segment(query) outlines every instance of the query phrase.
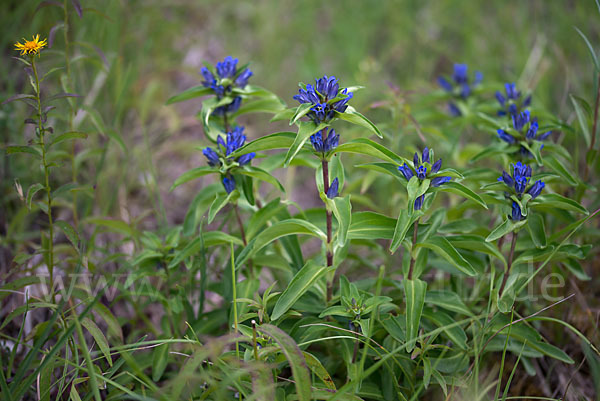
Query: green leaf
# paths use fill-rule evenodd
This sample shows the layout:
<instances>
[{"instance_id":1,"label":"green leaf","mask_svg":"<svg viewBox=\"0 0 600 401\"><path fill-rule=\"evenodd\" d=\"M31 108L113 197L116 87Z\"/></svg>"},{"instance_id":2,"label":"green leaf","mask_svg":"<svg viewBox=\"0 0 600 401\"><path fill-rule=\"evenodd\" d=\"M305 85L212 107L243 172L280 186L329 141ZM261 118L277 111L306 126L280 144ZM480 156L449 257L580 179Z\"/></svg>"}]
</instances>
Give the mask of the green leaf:
<instances>
[{"instance_id":1,"label":"green leaf","mask_svg":"<svg viewBox=\"0 0 600 401\"><path fill-rule=\"evenodd\" d=\"M487 205L483 199L469 188L457 182L450 181L443 184L435 189L439 191L450 192L462 196L473 201L481 206L486 209L488 209Z\"/></svg>"},{"instance_id":2,"label":"green leaf","mask_svg":"<svg viewBox=\"0 0 600 401\"><path fill-rule=\"evenodd\" d=\"M172 186L171 185L170 191L171 191L178 186L182 184L193 180L198 178L209 174L218 173L218 172L214 167L208 166L203 166L196 168L192 169L184 173L176 179Z\"/></svg>"},{"instance_id":3,"label":"green leaf","mask_svg":"<svg viewBox=\"0 0 600 401\"><path fill-rule=\"evenodd\" d=\"M296 110L294 114L290 120L289 125L293 125L295 123L301 118L310 112L310 108L311 109L313 105L310 103L303 103L298 106L297 106Z\"/></svg>"},{"instance_id":4,"label":"green leaf","mask_svg":"<svg viewBox=\"0 0 600 401\"><path fill-rule=\"evenodd\" d=\"M236 189L228 194L222 195L218 195L210 206L208 220L208 224L212 223L218 212L229 203L233 196L240 196Z\"/></svg>"},{"instance_id":5,"label":"green leaf","mask_svg":"<svg viewBox=\"0 0 600 401\"><path fill-rule=\"evenodd\" d=\"M383 173L391 176L400 180L403 185L407 185L407 182L403 175L398 171L398 165L391 163L384 163L379 162L375 163L368 163L356 165L355 167L371 170Z\"/></svg>"},{"instance_id":6,"label":"green leaf","mask_svg":"<svg viewBox=\"0 0 600 401\"><path fill-rule=\"evenodd\" d=\"M281 192L285 192L285 190L281 183L273 176L269 173L261 168L250 166L244 166L244 168L236 170L236 173L257 179L268 183L278 188Z\"/></svg>"},{"instance_id":7,"label":"green leaf","mask_svg":"<svg viewBox=\"0 0 600 401\"><path fill-rule=\"evenodd\" d=\"M340 247L345 245L347 240L348 232L351 222L351 210L352 208L350 199L350 195L343 197L337 197L333 199L331 203L333 207L333 212L338 222L337 242Z\"/></svg>"},{"instance_id":8,"label":"green leaf","mask_svg":"<svg viewBox=\"0 0 600 401\"><path fill-rule=\"evenodd\" d=\"M302 234L314 236L319 238L323 241L326 241L326 234L321 231L317 226L307 221L299 219L288 219L276 223L262 231L259 235L256 236L240 254L236 260L236 268L241 265L250 257L258 252L270 243L280 238L296 234Z\"/></svg>"},{"instance_id":9,"label":"green leaf","mask_svg":"<svg viewBox=\"0 0 600 401\"><path fill-rule=\"evenodd\" d=\"M37 183L30 186L27 192L26 199L26 203L29 210L31 210L31 206L33 198L34 195L45 187L39 183Z\"/></svg>"},{"instance_id":10,"label":"green leaf","mask_svg":"<svg viewBox=\"0 0 600 401\"><path fill-rule=\"evenodd\" d=\"M239 109L231 116L234 118L243 114L252 113L262 112L271 113L276 113L285 109L285 105L279 98L275 97L259 99L253 101L243 102Z\"/></svg>"},{"instance_id":11,"label":"green leaf","mask_svg":"<svg viewBox=\"0 0 600 401\"><path fill-rule=\"evenodd\" d=\"M576 276L579 280L586 281L590 280L591 278L585 271L581 265L576 259L572 258L567 259L562 261L562 263L572 274Z\"/></svg>"},{"instance_id":12,"label":"green leaf","mask_svg":"<svg viewBox=\"0 0 600 401\"><path fill-rule=\"evenodd\" d=\"M103 333L99 328L93 321L86 317L81 320L81 325L87 329L92 336L96 342L101 351L105 357L109 365L112 366L112 359L110 355L110 348L106 339Z\"/></svg>"},{"instance_id":13,"label":"green leaf","mask_svg":"<svg viewBox=\"0 0 600 401\"><path fill-rule=\"evenodd\" d=\"M398 218L395 228L394 233L389 249L390 253L394 253L401 244L405 237L409 229L414 223L417 219L423 215L423 212L420 210L414 211L410 216L408 210L402 209Z\"/></svg>"},{"instance_id":14,"label":"green leaf","mask_svg":"<svg viewBox=\"0 0 600 401\"><path fill-rule=\"evenodd\" d=\"M499 260L506 266L506 261L504 257L497 247L489 242L486 242L485 238L477 235L463 234L465 235L457 235L446 237L455 248L466 249L481 252L495 257Z\"/></svg>"},{"instance_id":15,"label":"green leaf","mask_svg":"<svg viewBox=\"0 0 600 401\"><path fill-rule=\"evenodd\" d=\"M494 228L490 234L486 237L486 242L490 242L500 238L517 228L523 225L527 221L516 222L516 223L509 219L505 219L501 224Z\"/></svg>"},{"instance_id":16,"label":"green leaf","mask_svg":"<svg viewBox=\"0 0 600 401\"><path fill-rule=\"evenodd\" d=\"M96 218L90 218L86 220L92 224L106 227L110 229L110 231L117 232L129 236L135 236L135 231L130 225L125 222L121 220L114 219Z\"/></svg>"},{"instance_id":17,"label":"green leaf","mask_svg":"<svg viewBox=\"0 0 600 401\"><path fill-rule=\"evenodd\" d=\"M307 352L303 351L303 354L305 358L306 362L308 366L315 375L320 378L328 389L336 391L336 387L331 377L325 368L317 358L313 355Z\"/></svg>"},{"instance_id":18,"label":"green leaf","mask_svg":"<svg viewBox=\"0 0 600 401\"><path fill-rule=\"evenodd\" d=\"M348 234L348 239L392 239L397 221L389 217L373 212L356 212L352 214L352 219Z\"/></svg>"},{"instance_id":19,"label":"green leaf","mask_svg":"<svg viewBox=\"0 0 600 401\"><path fill-rule=\"evenodd\" d=\"M34 155L38 157L42 157L40 151L36 148L29 146L7 146L4 148L7 154L22 153L28 153Z\"/></svg>"},{"instance_id":20,"label":"green leaf","mask_svg":"<svg viewBox=\"0 0 600 401\"><path fill-rule=\"evenodd\" d=\"M341 119L350 123L364 127L371 131L372 133L376 134L379 138L383 138L383 135L377 127L368 119L363 115L354 109L352 106L348 106L346 110L342 113L336 112L336 116Z\"/></svg>"},{"instance_id":21,"label":"green leaf","mask_svg":"<svg viewBox=\"0 0 600 401\"><path fill-rule=\"evenodd\" d=\"M434 312L430 309L424 309L422 316L432 322L437 326L443 329L446 335L455 345L464 350L467 350L467 337L464 331L461 327L454 324L455 323L454 319L444 312L438 310Z\"/></svg>"},{"instance_id":22,"label":"green leaf","mask_svg":"<svg viewBox=\"0 0 600 401\"><path fill-rule=\"evenodd\" d=\"M67 132L53 138L53 140L48 144L48 148L55 145L67 140L78 139L83 139L87 138L88 135L85 133L72 131L74 132Z\"/></svg>"},{"instance_id":23,"label":"green leaf","mask_svg":"<svg viewBox=\"0 0 600 401\"><path fill-rule=\"evenodd\" d=\"M441 256L466 275L471 276L475 276L477 273L471 264L466 260L462 256L446 238L438 236L434 236L422 243L418 243L416 247L422 247L430 249Z\"/></svg>"},{"instance_id":24,"label":"green leaf","mask_svg":"<svg viewBox=\"0 0 600 401\"><path fill-rule=\"evenodd\" d=\"M590 42L583 32L582 32L576 27L574 27L574 28L582 38L584 41L592 58L593 63L597 72L600 71L600 65L594 49Z\"/></svg>"},{"instance_id":25,"label":"green leaf","mask_svg":"<svg viewBox=\"0 0 600 401\"><path fill-rule=\"evenodd\" d=\"M579 183L575 175L565 167L563 163L556 158L554 154L549 154L544 157L544 161L547 166L567 181L568 185L575 186Z\"/></svg>"},{"instance_id":26,"label":"green leaf","mask_svg":"<svg viewBox=\"0 0 600 401\"><path fill-rule=\"evenodd\" d=\"M275 321L285 314L295 303L301 296L313 286L315 282L325 275L329 271L334 268L317 264L313 261L308 261L302 269L295 275L277 301L271 315L271 320Z\"/></svg>"},{"instance_id":27,"label":"green leaf","mask_svg":"<svg viewBox=\"0 0 600 401\"><path fill-rule=\"evenodd\" d=\"M587 146L589 147L590 143L591 137L589 129L588 120L583 109L581 107L578 100L572 94L570 97L571 101L575 109L576 115L584 137Z\"/></svg>"},{"instance_id":28,"label":"green leaf","mask_svg":"<svg viewBox=\"0 0 600 401\"><path fill-rule=\"evenodd\" d=\"M313 122L299 122L298 124L299 128L298 132L291 147L289 149L286 155L284 162L284 167L288 167L290 163L296 155L300 150L309 137L319 131L327 127L328 125L324 123L319 124L318 126Z\"/></svg>"},{"instance_id":29,"label":"green leaf","mask_svg":"<svg viewBox=\"0 0 600 401\"><path fill-rule=\"evenodd\" d=\"M539 196L534 200L530 202L531 206L539 209L546 208L557 208L565 210L571 211L588 215L589 213L582 205L577 202L573 200L557 194L545 194Z\"/></svg>"},{"instance_id":30,"label":"green leaf","mask_svg":"<svg viewBox=\"0 0 600 401\"><path fill-rule=\"evenodd\" d=\"M214 93L210 87L206 87L202 85L199 85L194 87L187 89L180 93L169 98L166 103L168 105L179 102L203 96L209 95Z\"/></svg>"},{"instance_id":31,"label":"green leaf","mask_svg":"<svg viewBox=\"0 0 600 401\"><path fill-rule=\"evenodd\" d=\"M427 283L418 279L412 280L404 279L403 283L405 291L406 311L406 351L411 352L415 347L419 329L421 316L425 299Z\"/></svg>"},{"instance_id":32,"label":"green leaf","mask_svg":"<svg viewBox=\"0 0 600 401\"><path fill-rule=\"evenodd\" d=\"M257 152L275 149L289 149L293 144L297 134L293 132L279 132L256 139L237 150L230 155L232 158L236 158L242 155L253 152Z\"/></svg>"},{"instance_id":33,"label":"green leaf","mask_svg":"<svg viewBox=\"0 0 600 401\"><path fill-rule=\"evenodd\" d=\"M71 243L75 250L79 252L79 243L80 239L78 234L76 230L67 222L62 220L58 220L53 223L60 228Z\"/></svg>"},{"instance_id":34,"label":"green leaf","mask_svg":"<svg viewBox=\"0 0 600 401\"><path fill-rule=\"evenodd\" d=\"M152 356L152 380L157 383L161 378L166 368L168 362L169 350L169 344L165 343L154 348Z\"/></svg>"},{"instance_id":35,"label":"green leaf","mask_svg":"<svg viewBox=\"0 0 600 401\"><path fill-rule=\"evenodd\" d=\"M547 240L545 230L543 217L539 214L534 213L529 216L527 220L527 227L530 234L533 242L537 248L545 248L547 244Z\"/></svg>"},{"instance_id":36,"label":"green leaf","mask_svg":"<svg viewBox=\"0 0 600 401\"><path fill-rule=\"evenodd\" d=\"M425 297L425 303L431 304L454 312L463 314L469 316L473 316L473 314L467 307L459 296L459 295L454 292L447 290L436 290L434 291L428 291Z\"/></svg>"},{"instance_id":37,"label":"green leaf","mask_svg":"<svg viewBox=\"0 0 600 401\"><path fill-rule=\"evenodd\" d=\"M274 339L280 347L288 362L291 368L293 379L296 387L296 391L299 401L311 401L311 381L310 372L301 350L291 337L283 331L277 327L269 324L265 324L258 327L258 331Z\"/></svg>"},{"instance_id":38,"label":"green leaf","mask_svg":"<svg viewBox=\"0 0 600 401\"><path fill-rule=\"evenodd\" d=\"M336 153L344 153L342 152L361 154L375 157L390 163L394 163L396 166L404 163L406 160L383 146L367 138L358 138L339 145L335 150Z\"/></svg>"}]
</instances>

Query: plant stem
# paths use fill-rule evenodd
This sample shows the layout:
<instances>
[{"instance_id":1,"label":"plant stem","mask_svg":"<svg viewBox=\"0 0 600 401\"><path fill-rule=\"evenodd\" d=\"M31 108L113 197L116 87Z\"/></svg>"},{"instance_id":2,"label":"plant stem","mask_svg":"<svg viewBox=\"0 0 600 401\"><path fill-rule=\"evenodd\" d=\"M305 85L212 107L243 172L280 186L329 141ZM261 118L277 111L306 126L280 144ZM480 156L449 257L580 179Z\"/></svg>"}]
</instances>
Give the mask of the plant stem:
<instances>
[{"instance_id":1,"label":"plant stem","mask_svg":"<svg viewBox=\"0 0 600 401\"><path fill-rule=\"evenodd\" d=\"M236 204L235 202L233 207L235 212L237 222L240 229L241 236L244 246L247 246L247 241L244 228L243 225L239 211L239 209L237 203Z\"/></svg>"},{"instance_id":2,"label":"plant stem","mask_svg":"<svg viewBox=\"0 0 600 401\"><path fill-rule=\"evenodd\" d=\"M326 249L326 253L327 265L328 267L333 265L333 250L331 245L332 239L332 212L327 209L326 212L327 238ZM322 158L322 165L323 179L324 191L326 195L329 188L329 180L328 161ZM332 299L333 283L332 281L327 281L327 303ZM322 140L325 141L326 137Z\"/></svg>"},{"instance_id":3,"label":"plant stem","mask_svg":"<svg viewBox=\"0 0 600 401\"><path fill-rule=\"evenodd\" d=\"M512 234L512 238L511 247L507 264L507 266L506 270L504 274L503 280L500 287L499 292L498 298L500 299L504 290L512 265L513 260L514 256L514 252L517 238L517 232L513 231Z\"/></svg>"},{"instance_id":4,"label":"plant stem","mask_svg":"<svg viewBox=\"0 0 600 401\"><path fill-rule=\"evenodd\" d=\"M412 281L414 267L415 263L414 252L416 247L418 232L418 226L420 218L418 218L414 223L413 236L412 240L411 257L408 275L407 278Z\"/></svg>"},{"instance_id":5,"label":"plant stem","mask_svg":"<svg viewBox=\"0 0 600 401\"><path fill-rule=\"evenodd\" d=\"M596 98L595 99L594 113L594 117L591 135L591 139L588 151L586 155L586 159L584 175L584 182L588 180L589 170L590 165L595 161L596 157L594 156L591 163L588 165L587 158L588 156L594 149L596 138L597 125L598 119L598 115L600 104L600 73L598 77Z\"/></svg>"},{"instance_id":6,"label":"plant stem","mask_svg":"<svg viewBox=\"0 0 600 401\"><path fill-rule=\"evenodd\" d=\"M47 211L49 227L49 240L48 251L49 255L48 260L48 267L50 282L50 291L51 299L54 300L54 289L53 272L54 266L53 243L53 233L54 235L52 212L52 206L51 188L49 184L49 167L46 161L46 150L44 138L45 132L42 120L42 113L40 89L39 79L37 69L35 62L35 56L31 56L31 63L35 79L36 97L38 116L38 132L40 140L40 144L42 155L42 162L44 170L45 186L48 207Z\"/></svg>"}]
</instances>

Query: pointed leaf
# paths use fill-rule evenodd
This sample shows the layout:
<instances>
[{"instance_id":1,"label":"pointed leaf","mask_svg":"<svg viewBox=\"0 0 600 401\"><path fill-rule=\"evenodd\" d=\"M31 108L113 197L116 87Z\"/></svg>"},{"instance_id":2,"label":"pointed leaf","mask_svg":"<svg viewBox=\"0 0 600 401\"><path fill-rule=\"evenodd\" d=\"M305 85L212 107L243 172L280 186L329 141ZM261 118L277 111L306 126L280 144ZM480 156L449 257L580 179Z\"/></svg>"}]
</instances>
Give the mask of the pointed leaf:
<instances>
[{"instance_id":1,"label":"pointed leaf","mask_svg":"<svg viewBox=\"0 0 600 401\"><path fill-rule=\"evenodd\" d=\"M425 298L427 283L418 279L412 280L404 279L403 283L405 291L406 311L406 348L407 352L411 352L415 347Z\"/></svg>"}]
</instances>

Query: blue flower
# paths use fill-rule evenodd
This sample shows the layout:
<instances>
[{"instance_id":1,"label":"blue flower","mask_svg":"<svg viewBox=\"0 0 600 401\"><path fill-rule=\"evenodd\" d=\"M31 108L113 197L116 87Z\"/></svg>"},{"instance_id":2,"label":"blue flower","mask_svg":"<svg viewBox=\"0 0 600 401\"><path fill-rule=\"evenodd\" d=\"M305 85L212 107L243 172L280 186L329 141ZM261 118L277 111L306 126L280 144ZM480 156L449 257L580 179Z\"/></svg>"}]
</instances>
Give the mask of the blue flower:
<instances>
[{"instance_id":1,"label":"blue flower","mask_svg":"<svg viewBox=\"0 0 600 401\"><path fill-rule=\"evenodd\" d=\"M216 71L220 78L232 78L235 76L237 67L238 59L234 59L230 56L226 56L223 62L217 62L216 67Z\"/></svg>"},{"instance_id":2,"label":"blue flower","mask_svg":"<svg viewBox=\"0 0 600 401\"><path fill-rule=\"evenodd\" d=\"M423 203L425 195L424 194L418 197L417 198L414 203L414 210L421 210Z\"/></svg>"},{"instance_id":3,"label":"blue flower","mask_svg":"<svg viewBox=\"0 0 600 401\"><path fill-rule=\"evenodd\" d=\"M402 172L404 176L407 180L408 182L414 175L413 171L405 162L403 165L398 167L398 170Z\"/></svg>"},{"instance_id":4,"label":"blue flower","mask_svg":"<svg viewBox=\"0 0 600 401\"><path fill-rule=\"evenodd\" d=\"M513 200L512 204L511 217L510 215L511 220L516 221L524 220L526 217L521 214L521 209L517 202Z\"/></svg>"},{"instance_id":5,"label":"blue flower","mask_svg":"<svg viewBox=\"0 0 600 401\"><path fill-rule=\"evenodd\" d=\"M346 88L340 90L338 80L333 76L329 77L325 75L321 78L317 79L314 87L310 84L306 84L306 89L299 89L299 93L292 98L303 104L307 103L313 105L310 110L307 116L317 124L323 122L327 122L334 118L337 112L342 114L348 108L347 103L353 96L353 92L348 92Z\"/></svg>"},{"instance_id":6,"label":"blue flower","mask_svg":"<svg viewBox=\"0 0 600 401\"><path fill-rule=\"evenodd\" d=\"M510 144L514 144L516 141L516 139L511 135L504 130L503 129L499 129L497 130L498 136L499 138L506 142Z\"/></svg>"},{"instance_id":7,"label":"blue flower","mask_svg":"<svg viewBox=\"0 0 600 401\"><path fill-rule=\"evenodd\" d=\"M332 182L329 188L328 189L326 194L329 199L333 199L339 195L339 182L337 176Z\"/></svg>"},{"instance_id":8,"label":"blue flower","mask_svg":"<svg viewBox=\"0 0 600 401\"><path fill-rule=\"evenodd\" d=\"M441 177L436 177L431 180L431 186L434 187L438 187L443 184L447 182L451 181L451 177L447 176L443 176Z\"/></svg>"},{"instance_id":9,"label":"blue flower","mask_svg":"<svg viewBox=\"0 0 600 401\"><path fill-rule=\"evenodd\" d=\"M236 185L234 180L230 178L226 177L224 177L222 181L225 189L228 194L232 192L235 189Z\"/></svg>"},{"instance_id":10,"label":"blue flower","mask_svg":"<svg viewBox=\"0 0 600 401\"><path fill-rule=\"evenodd\" d=\"M409 182L415 174L419 180L423 180L431 176L431 187L438 187L441 185L450 181L451 177L447 176L433 177L432 176L438 173L441 168L442 163L442 159L438 159L429 169L424 163L430 164L433 152L427 146L423 151L420 158L418 153L415 153L413 157L413 163L414 169L405 163L397 168ZM424 194L415 199L414 209L419 210L423 206Z\"/></svg>"},{"instance_id":11,"label":"blue flower","mask_svg":"<svg viewBox=\"0 0 600 401\"><path fill-rule=\"evenodd\" d=\"M241 88L245 87L248 83L249 78L253 75L253 72L247 68L246 68L234 81L237 86Z\"/></svg>"},{"instance_id":12,"label":"blue flower","mask_svg":"<svg viewBox=\"0 0 600 401\"><path fill-rule=\"evenodd\" d=\"M203 150L203 152L204 156L208 159L208 163L209 165L215 167L213 166L221 165L221 163L220 159L218 155L212 148L208 147Z\"/></svg>"},{"instance_id":13,"label":"blue flower","mask_svg":"<svg viewBox=\"0 0 600 401\"><path fill-rule=\"evenodd\" d=\"M540 180L537 180L527 191L531 196L533 200L534 199L540 194L542 190L545 186L544 182Z\"/></svg>"},{"instance_id":14,"label":"blue flower","mask_svg":"<svg viewBox=\"0 0 600 401\"><path fill-rule=\"evenodd\" d=\"M517 89L515 83L505 83L505 89L506 97L500 91L496 91L495 95L497 100L501 107L501 109L496 113L500 116L509 115L511 116L519 113L521 109L526 109L530 105L531 101L531 95L527 96L522 102L520 100L521 96L521 92Z\"/></svg>"},{"instance_id":15,"label":"blue flower","mask_svg":"<svg viewBox=\"0 0 600 401\"><path fill-rule=\"evenodd\" d=\"M335 129L330 129L328 134L327 132L328 128L326 128L314 134L310 138L311 142L315 151L321 153L325 153L329 152L333 150L338 147L339 141L339 134L336 134ZM325 140L322 138L325 137Z\"/></svg>"}]
</instances>

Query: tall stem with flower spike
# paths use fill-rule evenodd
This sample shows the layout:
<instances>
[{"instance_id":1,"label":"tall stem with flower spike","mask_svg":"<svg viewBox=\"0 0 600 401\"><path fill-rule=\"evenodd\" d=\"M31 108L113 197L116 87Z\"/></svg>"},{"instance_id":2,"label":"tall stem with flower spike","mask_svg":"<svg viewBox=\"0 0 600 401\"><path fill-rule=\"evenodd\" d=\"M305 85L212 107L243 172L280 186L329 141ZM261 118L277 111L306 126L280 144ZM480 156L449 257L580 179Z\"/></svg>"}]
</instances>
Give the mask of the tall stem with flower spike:
<instances>
[{"instance_id":1,"label":"tall stem with flower spike","mask_svg":"<svg viewBox=\"0 0 600 401\"><path fill-rule=\"evenodd\" d=\"M47 211L49 227L48 263L48 267L50 283L50 290L51 298L54 299L53 276L54 265L53 244L53 237L54 233L52 213L52 201L51 188L49 182L49 166L46 159L45 132L43 125L41 101L40 88L40 83L35 62L35 54L29 57L34 75L35 87L35 97L38 114L37 129L39 137L42 156L42 163L44 171L44 184L47 196Z\"/></svg>"}]
</instances>

